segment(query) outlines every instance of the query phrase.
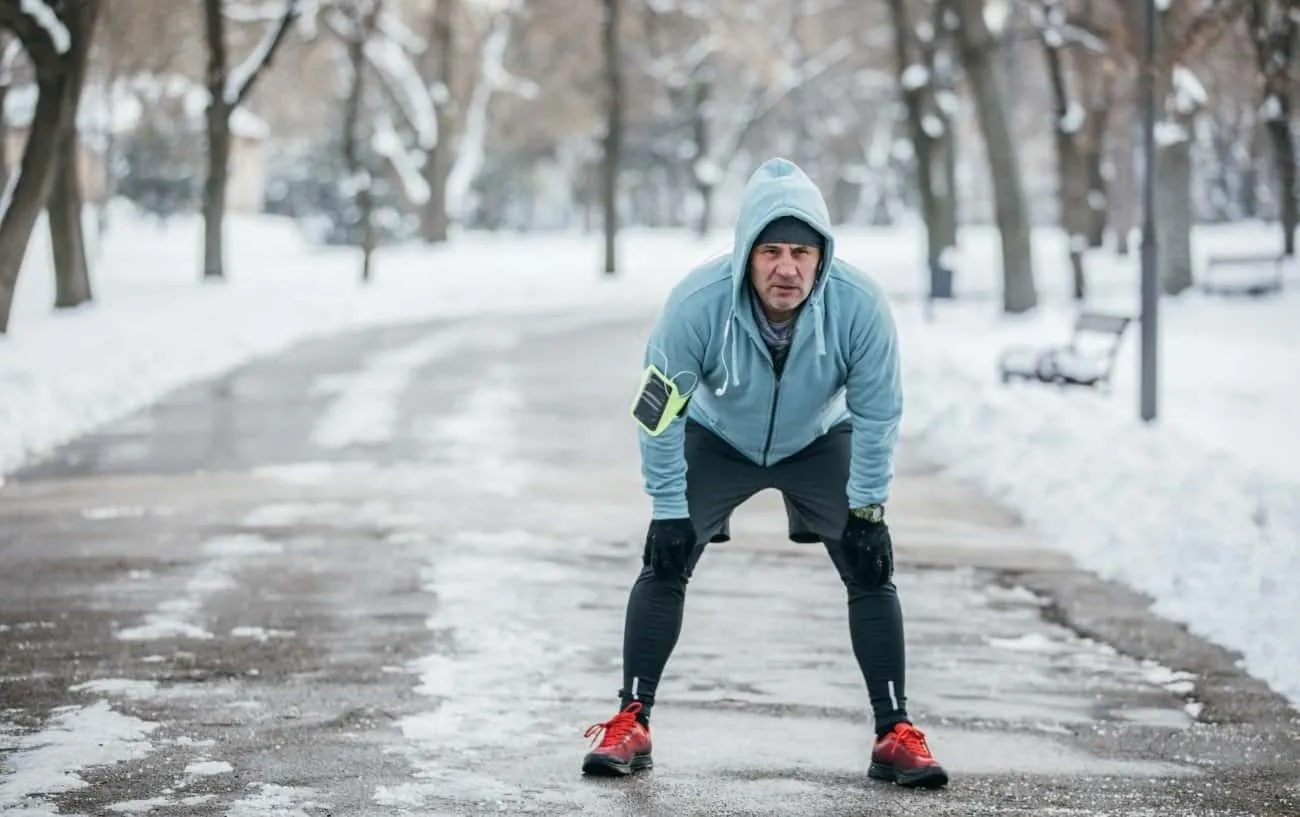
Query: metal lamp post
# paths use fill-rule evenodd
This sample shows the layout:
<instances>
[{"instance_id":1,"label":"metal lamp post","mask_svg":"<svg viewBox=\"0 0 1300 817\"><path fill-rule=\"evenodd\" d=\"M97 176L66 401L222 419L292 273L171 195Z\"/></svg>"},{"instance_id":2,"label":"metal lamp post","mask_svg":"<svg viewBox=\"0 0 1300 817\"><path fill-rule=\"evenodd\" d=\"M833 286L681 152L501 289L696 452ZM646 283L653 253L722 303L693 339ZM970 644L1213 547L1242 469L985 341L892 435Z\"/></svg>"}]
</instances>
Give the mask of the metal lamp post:
<instances>
[{"instance_id":1,"label":"metal lamp post","mask_svg":"<svg viewBox=\"0 0 1300 817\"><path fill-rule=\"evenodd\" d=\"M1143 421L1150 422L1157 417L1157 317L1159 297L1155 208L1155 104L1156 40L1157 18L1155 0L1144 0L1145 10L1144 50L1140 87L1144 133L1144 174L1142 244L1141 253L1141 337L1140 414Z\"/></svg>"}]
</instances>

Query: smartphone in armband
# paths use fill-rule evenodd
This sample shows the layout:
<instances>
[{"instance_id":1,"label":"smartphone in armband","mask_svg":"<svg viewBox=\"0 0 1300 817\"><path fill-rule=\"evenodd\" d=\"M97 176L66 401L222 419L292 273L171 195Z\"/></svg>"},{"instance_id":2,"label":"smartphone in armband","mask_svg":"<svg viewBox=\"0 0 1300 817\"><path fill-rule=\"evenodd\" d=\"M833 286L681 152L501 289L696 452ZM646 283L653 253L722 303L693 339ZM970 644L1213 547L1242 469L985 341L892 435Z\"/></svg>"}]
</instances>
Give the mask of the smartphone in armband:
<instances>
[{"instance_id":1,"label":"smartphone in armband","mask_svg":"<svg viewBox=\"0 0 1300 817\"><path fill-rule=\"evenodd\" d=\"M650 364L646 369L643 375L636 399L631 409L631 414L635 421L651 436L657 436L667 429L672 420L678 416L686 405L687 399L681 395L675 383L656 367Z\"/></svg>"}]
</instances>

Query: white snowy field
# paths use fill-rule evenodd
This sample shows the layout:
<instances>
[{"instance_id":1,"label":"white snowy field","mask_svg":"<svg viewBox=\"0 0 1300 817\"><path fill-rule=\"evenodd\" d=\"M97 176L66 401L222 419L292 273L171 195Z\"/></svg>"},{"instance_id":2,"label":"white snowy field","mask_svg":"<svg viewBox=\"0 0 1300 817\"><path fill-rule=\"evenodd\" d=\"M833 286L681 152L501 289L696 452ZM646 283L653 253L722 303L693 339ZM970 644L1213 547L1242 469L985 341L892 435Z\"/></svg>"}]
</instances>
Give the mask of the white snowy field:
<instances>
[{"instance_id":1,"label":"white snowy field","mask_svg":"<svg viewBox=\"0 0 1300 817\"><path fill-rule=\"evenodd\" d=\"M1023 513L1047 546L1065 550L1082 566L1151 594L1158 611L1243 654L1244 666L1300 706L1300 653L1292 630L1300 615L1300 441L1294 432L1300 388L1300 275L1289 269L1286 295L1255 301L1221 300L1194 294L1162 303L1161 419L1149 427L1137 420L1137 330L1125 338L1112 393L998 382L995 359L1005 343L1065 338L1073 315L1062 235L1049 229L1034 235L1042 309L1014 320L1000 316L996 233L984 227L963 232L957 288L964 299L924 315L920 232L908 227L845 230L839 253L878 277L892 296L904 346L908 434L921 436L931 454ZM600 236L468 234L443 247L381 250L371 286L359 287L357 256L349 250L308 247L287 221L268 217L234 217L229 226L227 284L200 286L198 221L183 218L162 229L121 212L94 259L95 305L53 315L49 250L39 227L21 279L8 337L0 338L0 476L184 383L210 376L305 338L350 328L423 318L556 309L644 314L694 262L729 246L722 230L704 240L672 231L628 231L621 245L625 272L613 281L600 276ZM1098 306L1135 312L1137 255L1122 260L1102 250L1089 259ZM1200 228L1194 239L1196 253L1277 246L1280 237L1271 225Z\"/></svg>"}]
</instances>

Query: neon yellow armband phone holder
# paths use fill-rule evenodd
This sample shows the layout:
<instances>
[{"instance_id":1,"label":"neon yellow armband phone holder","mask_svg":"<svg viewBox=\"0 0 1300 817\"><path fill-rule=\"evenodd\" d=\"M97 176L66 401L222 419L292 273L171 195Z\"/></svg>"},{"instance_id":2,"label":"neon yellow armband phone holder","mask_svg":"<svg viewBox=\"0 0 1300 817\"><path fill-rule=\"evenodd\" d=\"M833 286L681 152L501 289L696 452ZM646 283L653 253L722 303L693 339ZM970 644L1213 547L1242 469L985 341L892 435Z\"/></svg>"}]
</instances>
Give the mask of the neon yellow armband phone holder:
<instances>
[{"instance_id":1,"label":"neon yellow armband phone holder","mask_svg":"<svg viewBox=\"0 0 1300 817\"><path fill-rule=\"evenodd\" d=\"M655 366L650 364L643 374L636 398L631 409L631 414L637 424L651 436L659 436L683 410L688 400L682 395L674 382Z\"/></svg>"}]
</instances>

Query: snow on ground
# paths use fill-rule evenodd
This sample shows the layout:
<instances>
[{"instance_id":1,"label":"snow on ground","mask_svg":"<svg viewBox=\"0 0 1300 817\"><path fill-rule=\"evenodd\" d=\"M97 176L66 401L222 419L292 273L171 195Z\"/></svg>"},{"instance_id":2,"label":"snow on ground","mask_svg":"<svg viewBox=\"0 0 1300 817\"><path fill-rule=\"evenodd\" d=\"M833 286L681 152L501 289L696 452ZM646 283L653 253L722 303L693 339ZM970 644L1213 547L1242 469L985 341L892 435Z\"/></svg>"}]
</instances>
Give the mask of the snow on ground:
<instances>
[{"instance_id":1,"label":"snow on ground","mask_svg":"<svg viewBox=\"0 0 1300 817\"><path fill-rule=\"evenodd\" d=\"M960 300L928 312L923 302L922 243L915 227L845 230L838 250L881 280L894 302L904 349L907 396L906 432L921 438L930 454L1017 509L1042 533L1045 545L1067 551L1083 566L1151 594L1160 612L1243 654L1243 666L1300 705L1300 658L1291 631L1300 609L1300 480L1300 438L1293 433L1300 380L1300 273L1290 268L1286 295L1253 302L1189 295L1161 306L1161 420L1149 427L1137 421L1137 327L1124 340L1111 393L997 382L996 355L1005 344L1065 339L1073 316L1063 234L1049 229L1034 234L1043 307L1031 316L1004 319L999 313L997 239L988 227L964 230L957 283ZM185 218L160 228L120 212L96 254L96 304L74 312L52 315L48 244L39 230L19 285L9 336L0 340L0 476L63 442L156 399L172 388L222 371L305 338L357 327L417 319L560 309L603 315L652 307L689 265L729 246L723 230L701 240L679 231L628 231L621 246L625 272L613 281L600 275L600 236L468 234L439 249L399 248L381 251L371 287L358 286L358 257L348 249L307 247L284 219L238 216L230 220L226 285L199 285L198 222ZM1136 315L1137 260L1099 251L1089 257L1093 303ZM360 434L383 434L384 399L354 405L342 380L335 408L317 430L323 445L345 444ZM1278 245L1275 227L1251 224L1200 228L1194 238L1195 255ZM359 376L399 392L415 367L450 351L438 342L369 361ZM180 609L158 614L184 619Z\"/></svg>"},{"instance_id":2,"label":"snow on ground","mask_svg":"<svg viewBox=\"0 0 1300 817\"><path fill-rule=\"evenodd\" d=\"M30 817L43 817L60 813L53 805L29 799L30 794L50 795L79 789L89 785L79 773L89 768L123 762L145 757L154 748L147 738L159 725L114 711L107 702L100 700L88 706L70 706L57 709L46 726L40 731L19 737L11 744L0 742L0 750L10 750L6 762L11 771L0 794L0 810Z\"/></svg>"}]
</instances>

